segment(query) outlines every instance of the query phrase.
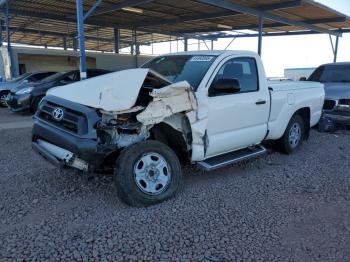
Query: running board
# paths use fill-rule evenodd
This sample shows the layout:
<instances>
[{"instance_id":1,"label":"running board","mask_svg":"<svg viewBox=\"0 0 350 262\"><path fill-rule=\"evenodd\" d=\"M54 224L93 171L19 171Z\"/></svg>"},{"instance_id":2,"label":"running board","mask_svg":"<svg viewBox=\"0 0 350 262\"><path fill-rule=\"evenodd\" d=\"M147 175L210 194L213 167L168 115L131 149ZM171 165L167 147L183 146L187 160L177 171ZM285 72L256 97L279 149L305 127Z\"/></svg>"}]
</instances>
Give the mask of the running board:
<instances>
[{"instance_id":1,"label":"running board","mask_svg":"<svg viewBox=\"0 0 350 262\"><path fill-rule=\"evenodd\" d=\"M234 151L221 155L216 156L197 163L200 168L206 171L210 171L216 169L235 163L257 157L266 154L267 152L266 148L261 145L256 145L256 146L245 148L240 150Z\"/></svg>"}]
</instances>

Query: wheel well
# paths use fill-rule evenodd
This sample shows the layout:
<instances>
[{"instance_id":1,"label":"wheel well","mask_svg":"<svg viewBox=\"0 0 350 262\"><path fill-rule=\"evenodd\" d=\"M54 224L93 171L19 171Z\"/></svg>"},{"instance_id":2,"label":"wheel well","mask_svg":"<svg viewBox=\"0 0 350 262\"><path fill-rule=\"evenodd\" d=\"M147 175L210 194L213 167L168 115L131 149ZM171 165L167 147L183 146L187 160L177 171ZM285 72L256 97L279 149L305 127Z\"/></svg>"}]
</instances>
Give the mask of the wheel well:
<instances>
[{"instance_id":1,"label":"wheel well","mask_svg":"<svg viewBox=\"0 0 350 262\"><path fill-rule=\"evenodd\" d=\"M310 112L310 108L306 107L304 108L302 108L295 112L295 115L299 115L303 120L304 124L304 129L305 139L307 139L309 138L310 130L310 119L311 117Z\"/></svg>"},{"instance_id":2,"label":"wheel well","mask_svg":"<svg viewBox=\"0 0 350 262\"><path fill-rule=\"evenodd\" d=\"M187 145L182 133L169 125L165 123L160 123L156 125L150 130L151 138L167 145L172 149L173 149L180 160L184 161L188 159L188 156Z\"/></svg>"}]
</instances>

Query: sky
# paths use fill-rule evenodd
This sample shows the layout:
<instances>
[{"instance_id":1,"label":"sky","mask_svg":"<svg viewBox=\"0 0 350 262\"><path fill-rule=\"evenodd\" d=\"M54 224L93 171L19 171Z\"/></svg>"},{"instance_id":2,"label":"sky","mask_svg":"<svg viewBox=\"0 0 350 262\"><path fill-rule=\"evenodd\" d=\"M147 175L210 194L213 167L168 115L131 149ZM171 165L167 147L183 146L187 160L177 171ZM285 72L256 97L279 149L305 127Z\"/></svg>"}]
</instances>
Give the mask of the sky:
<instances>
[{"instance_id":1,"label":"sky","mask_svg":"<svg viewBox=\"0 0 350 262\"><path fill-rule=\"evenodd\" d=\"M267 76L272 77L279 77L284 75L284 68L295 68L316 67L321 64L326 63L333 62L333 54L329 36L323 35L284 36L280 37L263 37L262 59L264 63ZM257 38L237 38L229 45L232 39L221 39L214 42L214 49L219 50L225 49L229 44L228 50L246 50L257 51ZM318 0L316 1L347 15L350 16L350 0ZM350 33L347 33L339 40L338 61L350 61ZM170 43L155 44L153 48L156 54L170 53ZM176 42L172 42L172 52L183 50L183 44L179 42L178 49ZM198 40L190 41L189 50L198 50ZM141 52L147 53L151 52L150 47L142 47ZM208 50L203 42L200 50Z\"/></svg>"}]
</instances>

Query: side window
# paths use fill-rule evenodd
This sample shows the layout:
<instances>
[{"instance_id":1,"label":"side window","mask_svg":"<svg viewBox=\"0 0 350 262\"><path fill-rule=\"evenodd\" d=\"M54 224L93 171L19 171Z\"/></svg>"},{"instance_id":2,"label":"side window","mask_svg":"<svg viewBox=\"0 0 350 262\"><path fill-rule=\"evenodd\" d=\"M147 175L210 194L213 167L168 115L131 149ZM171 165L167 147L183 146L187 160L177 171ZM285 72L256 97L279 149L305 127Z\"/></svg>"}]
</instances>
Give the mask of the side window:
<instances>
[{"instance_id":1,"label":"side window","mask_svg":"<svg viewBox=\"0 0 350 262\"><path fill-rule=\"evenodd\" d=\"M240 89L240 93L259 91L258 76L256 62L254 58L246 57L241 58L235 58L228 61L222 66L215 77L214 82L215 82L221 79L236 79L239 81L241 90Z\"/></svg>"}]
</instances>

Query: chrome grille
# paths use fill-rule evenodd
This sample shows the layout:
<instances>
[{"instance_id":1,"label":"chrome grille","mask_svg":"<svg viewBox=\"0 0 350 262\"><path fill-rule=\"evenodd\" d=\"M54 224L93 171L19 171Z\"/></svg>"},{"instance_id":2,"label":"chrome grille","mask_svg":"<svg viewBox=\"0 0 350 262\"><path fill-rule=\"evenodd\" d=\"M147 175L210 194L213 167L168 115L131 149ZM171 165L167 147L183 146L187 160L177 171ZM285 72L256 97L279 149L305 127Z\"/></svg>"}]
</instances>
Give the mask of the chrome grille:
<instances>
[{"instance_id":1,"label":"chrome grille","mask_svg":"<svg viewBox=\"0 0 350 262\"><path fill-rule=\"evenodd\" d=\"M87 128L87 121L85 115L82 113L60 105L50 102L45 102L39 109L37 114L39 118L52 124L56 126L77 134L81 134L85 132ZM58 120L53 117L53 111L57 108L62 108L64 112L63 119Z\"/></svg>"}]
</instances>

